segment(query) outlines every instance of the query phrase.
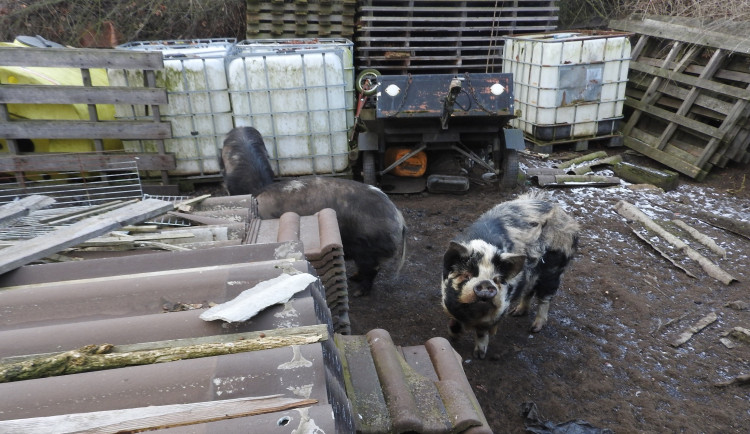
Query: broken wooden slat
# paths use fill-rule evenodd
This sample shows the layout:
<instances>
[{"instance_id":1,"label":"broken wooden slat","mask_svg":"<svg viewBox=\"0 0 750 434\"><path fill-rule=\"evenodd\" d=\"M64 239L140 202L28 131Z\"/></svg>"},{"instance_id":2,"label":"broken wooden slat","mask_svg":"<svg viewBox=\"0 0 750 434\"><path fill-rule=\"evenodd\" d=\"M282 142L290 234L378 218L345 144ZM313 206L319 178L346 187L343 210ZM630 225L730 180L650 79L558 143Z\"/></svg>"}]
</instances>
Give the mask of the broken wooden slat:
<instances>
[{"instance_id":1,"label":"broken wooden slat","mask_svg":"<svg viewBox=\"0 0 750 434\"><path fill-rule=\"evenodd\" d=\"M677 219L673 219L672 221L675 225L684 230L689 234L696 240L702 244L707 247L712 251L723 258L726 258L726 250L716 244L714 240L698 231L681 220Z\"/></svg>"},{"instance_id":2,"label":"broken wooden slat","mask_svg":"<svg viewBox=\"0 0 750 434\"><path fill-rule=\"evenodd\" d=\"M288 398L278 394L260 397L238 398L195 403L166 405L71 414L4 421L0 421L0 432L44 432L53 427L65 432L88 432L107 433L128 432L132 433L177 427L250 416L309 406L319 403L317 399Z\"/></svg>"},{"instance_id":3,"label":"broken wooden slat","mask_svg":"<svg viewBox=\"0 0 750 434\"><path fill-rule=\"evenodd\" d=\"M736 280L735 278L699 253L690 247L680 239L668 232L633 205L621 199L614 207L617 212L626 219L637 221L641 223L650 230L656 233L679 250L698 263L704 271L712 277L727 285Z\"/></svg>"},{"instance_id":4,"label":"broken wooden slat","mask_svg":"<svg viewBox=\"0 0 750 434\"><path fill-rule=\"evenodd\" d=\"M155 199L147 199L140 202L94 217L89 218L72 225L58 229L42 237L37 237L4 249L0 265L0 274L1 274L75 245L79 243L125 225L137 223L162 214L174 208L172 203Z\"/></svg>"},{"instance_id":5,"label":"broken wooden slat","mask_svg":"<svg viewBox=\"0 0 750 434\"><path fill-rule=\"evenodd\" d=\"M675 340L671 342L671 346L678 347L680 346L692 338L696 334L714 322L718 319L716 312L711 312L711 313L700 319L696 324L692 326L687 330L681 333Z\"/></svg>"},{"instance_id":6,"label":"broken wooden slat","mask_svg":"<svg viewBox=\"0 0 750 434\"><path fill-rule=\"evenodd\" d=\"M56 201L52 198L47 196L37 195L31 195L16 201L5 204L0 207L0 224L12 220L28 215L31 211L47 207Z\"/></svg>"},{"instance_id":7,"label":"broken wooden slat","mask_svg":"<svg viewBox=\"0 0 750 434\"><path fill-rule=\"evenodd\" d=\"M654 185L666 191L674 190L678 185L679 177L678 173L672 171L660 170L639 166L625 162L620 162L612 166L613 172L619 177L630 183L639 184L649 184Z\"/></svg>"}]
</instances>

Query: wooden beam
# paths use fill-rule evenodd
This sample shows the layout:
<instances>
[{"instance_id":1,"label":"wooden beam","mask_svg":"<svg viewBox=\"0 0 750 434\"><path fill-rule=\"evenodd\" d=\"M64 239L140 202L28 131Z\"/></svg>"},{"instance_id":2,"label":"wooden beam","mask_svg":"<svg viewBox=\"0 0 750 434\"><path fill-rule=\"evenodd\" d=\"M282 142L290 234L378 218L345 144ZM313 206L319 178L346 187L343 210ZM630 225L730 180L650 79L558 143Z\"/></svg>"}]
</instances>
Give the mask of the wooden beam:
<instances>
[{"instance_id":1,"label":"wooden beam","mask_svg":"<svg viewBox=\"0 0 750 434\"><path fill-rule=\"evenodd\" d=\"M91 154L87 153L75 154L42 153L31 155L22 155L6 157L0 157L0 171L26 171L30 172L67 171L94 171L109 168L111 164L125 163L135 161L139 170L171 170L176 168L176 159L174 154L159 154L153 153L131 154Z\"/></svg>"},{"instance_id":2,"label":"wooden beam","mask_svg":"<svg viewBox=\"0 0 750 434\"><path fill-rule=\"evenodd\" d=\"M163 54L158 51L117 50L113 49L59 48L8 47L0 47L0 63L4 66L41 67L101 68L112 69L143 69L154 70L163 69Z\"/></svg>"},{"instance_id":3,"label":"wooden beam","mask_svg":"<svg viewBox=\"0 0 750 434\"><path fill-rule=\"evenodd\" d=\"M88 432L109 433L124 432L133 433L179 427L283 411L303 407L308 407L318 403L317 399L289 398L279 394L259 397L248 397L182 404L175 404L79 413L4 421L0 421L0 432L47 432L53 427L66 426L65 432Z\"/></svg>"},{"instance_id":4,"label":"wooden beam","mask_svg":"<svg viewBox=\"0 0 750 434\"><path fill-rule=\"evenodd\" d=\"M0 206L0 225L4 222L28 215L31 211L47 207L56 201L52 198L47 196L37 195L31 195L16 201L4 204L5 205Z\"/></svg>"},{"instance_id":5,"label":"wooden beam","mask_svg":"<svg viewBox=\"0 0 750 434\"><path fill-rule=\"evenodd\" d=\"M60 120L26 120L22 121L0 122L0 137L14 139L94 139L98 138L131 139L162 139L171 138L171 123L167 122L137 121L104 121L100 122L90 121Z\"/></svg>"},{"instance_id":6,"label":"wooden beam","mask_svg":"<svg viewBox=\"0 0 750 434\"><path fill-rule=\"evenodd\" d=\"M175 208L172 203L155 199L146 199L146 200L94 217L86 219L67 227L63 227L43 236L24 241L3 250L0 262L0 274L74 246L84 241L106 233L122 226L144 221L162 214Z\"/></svg>"},{"instance_id":7,"label":"wooden beam","mask_svg":"<svg viewBox=\"0 0 750 434\"><path fill-rule=\"evenodd\" d=\"M5 85L0 88L0 103L45 104L79 103L86 104L133 104L137 105L160 104L167 104L168 100L166 90L159 88L117 87L101 87L33 85Z\"/></svg>"},{"instance_id":8,"label":"wooden beam","mask_svg":"<svg viewBox=\"0 0 750 434\"><path fill-rule=\"evenodd\" d=\"M665 19L654 19L657 17L644 17L643 19L609 20L609 28L643 34L690 44L707 46L750 55L750 39L745 32L731 34L711 30L710 26L702 26L699 21L675 17L669 17Z\"/></svg>"}]
</instances>

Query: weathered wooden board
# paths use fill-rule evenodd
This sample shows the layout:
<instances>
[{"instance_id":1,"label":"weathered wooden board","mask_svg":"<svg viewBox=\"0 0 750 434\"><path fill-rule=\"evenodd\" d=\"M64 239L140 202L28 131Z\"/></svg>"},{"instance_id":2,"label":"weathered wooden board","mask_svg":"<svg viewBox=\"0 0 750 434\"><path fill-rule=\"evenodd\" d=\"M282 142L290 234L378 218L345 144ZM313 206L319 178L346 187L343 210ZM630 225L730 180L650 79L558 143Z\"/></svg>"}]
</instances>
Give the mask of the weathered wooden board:
<instances>
[{"instance_id":1,"label":"weathered wooden board","mask_svg":"<svg viewBox=\"0 0 750 434\"><path fill-rule=\"evenodd\" d=\"M114 102L121 104L137 104L141 105L162 104L168 104L166 90L155 88L109 87L54 86L38 85L20 85L18 86L6 86L0 87L0 103L45 104L59 104L62 100L71 103L96 104L110 104Z\"/></svg>"},{"instance_id":2,"label":"weathered wooden board","mask_svg":"<svg viewBox=\"0 0 750 434\"><path fill-rule=\"evenodd\" d=\"M319 401L313 399L291 398L278 395L260 397L238 398L204 402L143 407L139 408L113 410L14 420L0 422L0 430L4 432L28 433L33 432L49 432L51 427L57 427L65 432L96 432L101 433L138 432L197 424L268 413L314 405Z\"/></svg>"},{"instance_id":3,"label":"weathered wooden board","mask_svg":"<svg viewBox=\"0 0 750 434\"><path fill-rule=\"evenodd\" d=\"M83 241L103 234L122 226L147 220L162 214L174 208L173 203L155 199L147 199L138 203L94 217L89 218L72 225L58 229L45 236L34 238L4 249L0 261L0 274L16 268L78 244Z\"/></svg>"},{"instance_id":4,"label":"weathered wooden board","mask_svg":"<svg viewBox=\"0 0 750 434\"><path fill-rule=\"evenodd\" d=\"M30 211L47 207L55 202L54 199L46 196L38 195L31 195L16 201L5 204L0 206L0 225L4 222L28 215Z\"/></svg>"},{"instance_id":5,"label":"weathered wooden board","mask_svg":"<svg viewBox=\"0 0 750 434\"><path fill-rule=\"evenodd\" d=\"M142 69L154 70L163 69L163 55L159 52L141 52L122 50L85 49L81 48L72 49L66 48L0 47L0 57L3 66L46 67L97 68Z\"/></svg>"},{"instance_id":6,"label":"weathered wooden board","mask_svg":"<svg viewBox=\"0 0 750 434\"><path fill-rule=\"evenodd\" d=\"M163 139L171 137L171 124L166 122L130 121L102 121L104 122L66 120L62 121L40 120L30 120L19 122L0 122L0 137L12 139L35 139L39 138L52 139L89 139L100 138L141 139Z\"/></svg>"},{"instance_id":7,"label":"weathered wooden board","mask_svg":"<svg viewBox=\"0 0 750 434\"><path fill-rule=\"evenodd\" d=\"M23 155L8 157L0 157L0 171L14 172L19 171L39 172L56 171L95 171L113 164L136 161L139 170L170 170L176 167L175 154L138 154L124 153L110 154L88 153L67 154L49 153L47 154Z\"/></svg>"}]
</instances>

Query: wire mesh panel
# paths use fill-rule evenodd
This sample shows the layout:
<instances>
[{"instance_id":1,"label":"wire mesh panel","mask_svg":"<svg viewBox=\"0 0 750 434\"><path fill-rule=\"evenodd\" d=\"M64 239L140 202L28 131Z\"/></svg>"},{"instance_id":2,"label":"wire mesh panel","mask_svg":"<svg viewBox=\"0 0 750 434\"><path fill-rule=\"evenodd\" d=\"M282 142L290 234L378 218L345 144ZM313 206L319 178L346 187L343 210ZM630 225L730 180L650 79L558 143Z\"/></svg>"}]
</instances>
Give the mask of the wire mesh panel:
<instances>
[{"instance_id":1,"label":"wire mesh panel","mask_svg":"<svg viewBox=\"0 0 750 434\"><path fill-rule=\"evenodd\" d=\"M26 173L27 178L23 184L0 184L0 204L7 203L20 198L35 194L48 196L55 199L54 207L87 206L98 205L115 200L141 198L143 194L141 181L136 161L120 163L110 163L97 171L85 172L61 172L38 174L30 172Z\"/></svg>"}]
</instances>

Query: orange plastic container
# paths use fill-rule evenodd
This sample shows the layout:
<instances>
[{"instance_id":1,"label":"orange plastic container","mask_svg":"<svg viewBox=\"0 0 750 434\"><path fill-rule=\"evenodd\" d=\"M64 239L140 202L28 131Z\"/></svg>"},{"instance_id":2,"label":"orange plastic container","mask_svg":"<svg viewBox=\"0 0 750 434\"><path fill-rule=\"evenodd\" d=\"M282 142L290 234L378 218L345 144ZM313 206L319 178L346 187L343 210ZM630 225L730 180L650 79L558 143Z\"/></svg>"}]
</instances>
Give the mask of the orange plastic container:
<instances>
[{"instance_id":1,"label":"orange plastic container","mask_svg":"<svg viewBox=\"0 0 750 434\"><path fill-rule=\"evenodd\" d=\"M411 177L420 177L425 174L427 167L427 154L423 150L410 157L390 171L396 176ZM385 150L385 166L387 167L412 151L410 148L392 147Z\"/></svg>"}]
</instances>

